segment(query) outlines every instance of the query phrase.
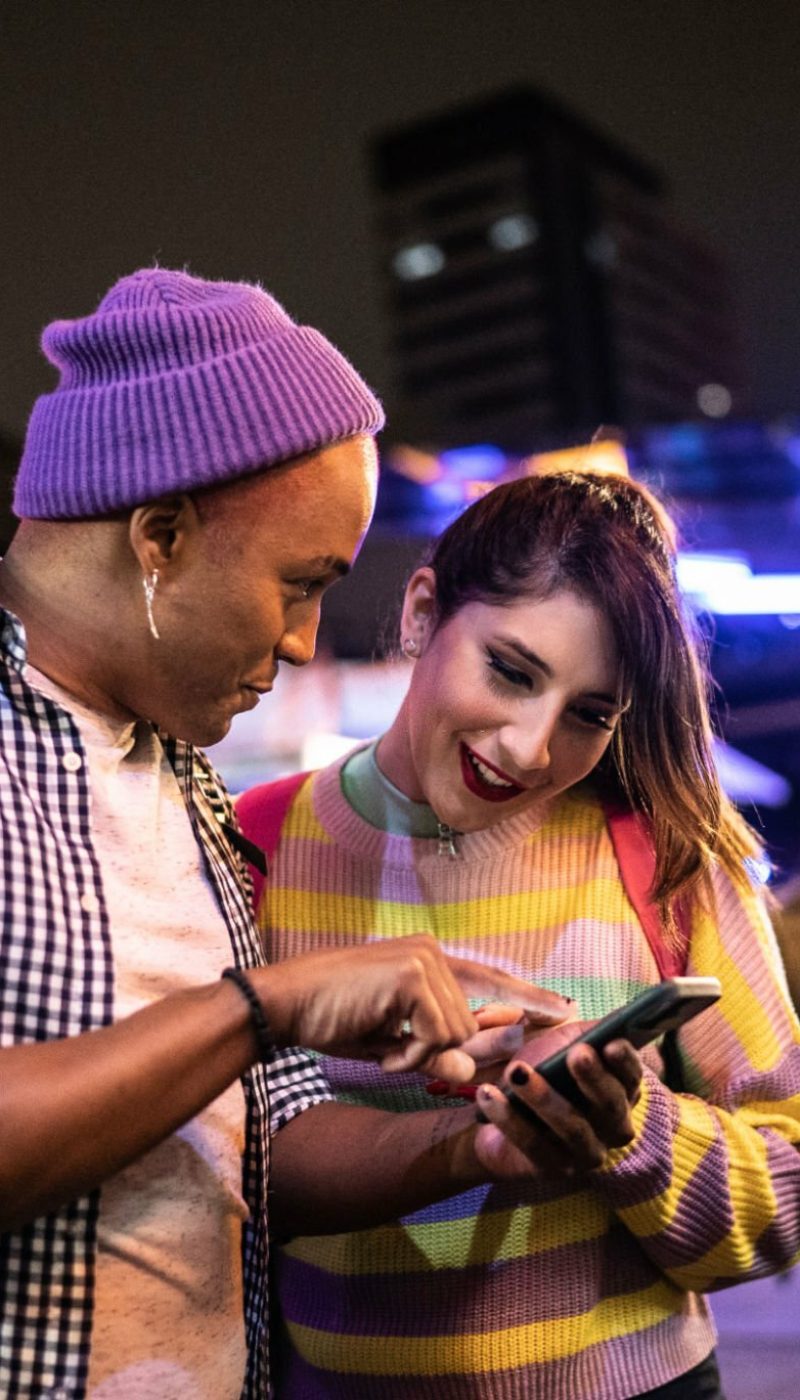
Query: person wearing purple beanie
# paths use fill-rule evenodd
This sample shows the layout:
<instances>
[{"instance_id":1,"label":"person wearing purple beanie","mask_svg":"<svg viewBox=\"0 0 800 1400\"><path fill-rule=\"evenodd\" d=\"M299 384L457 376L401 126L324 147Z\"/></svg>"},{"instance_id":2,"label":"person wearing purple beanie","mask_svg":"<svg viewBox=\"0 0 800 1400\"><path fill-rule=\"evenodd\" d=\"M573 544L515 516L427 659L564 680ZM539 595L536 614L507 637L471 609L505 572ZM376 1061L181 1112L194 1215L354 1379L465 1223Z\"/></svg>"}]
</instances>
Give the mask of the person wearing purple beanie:
<instances>
[{"instance_id":1,"label":"person wearing purple beanie","mask_svg":"<svg viewBox=\"0 0 800 1400\"><path fill-rule=\"evenodd\" d=\"M61 379L33 408L13 500L20 525L0 569L0 1388L4 1400L189 1400L268 1396L267 1193L271 1136L281 1134L270 1189L276 1230L353 1228L387 1219L468 1186L477 1171L470 1109L398 1116L336 1103L307 1050L378 1059L385 1069L425 1068L452 1080L471 1077L476 1027L464 992L514 1003L546 1026L568 1016L564 1000L496 970L445 957L428 935L314 953L267 968L251 908L247 860L257 860L200 745L213 743L273 685L279 664L304 665L313 654L322 593L352 564L373 510L382 407L345 358L318 331L296 324L265 290L153 267L119 280L91 316L47 327L42 344ZM610 1134L627 1141L631 1089L598 1069L600 1089L614 1099Z\"/></svg>"}]
</instances>

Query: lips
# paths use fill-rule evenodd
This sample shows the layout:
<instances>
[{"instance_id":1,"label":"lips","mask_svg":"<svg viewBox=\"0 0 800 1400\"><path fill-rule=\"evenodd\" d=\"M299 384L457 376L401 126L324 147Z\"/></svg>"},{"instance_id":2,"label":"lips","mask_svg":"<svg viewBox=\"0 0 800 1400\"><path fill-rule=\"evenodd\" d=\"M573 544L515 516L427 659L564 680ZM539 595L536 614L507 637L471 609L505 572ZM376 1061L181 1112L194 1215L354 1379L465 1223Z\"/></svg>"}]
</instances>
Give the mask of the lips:
<instances>
[{"instance_id":1,"label":"lips","mask_svg":"<svg viewBox=\"0 0 800 1400\"><path fill-rule=\"evenodd\" d=\"M242 703L240 708L245 710L254 709L262 697L262 693L251 686L242 686L240 691L242 698Z\"/></svg>"},{"instance_id":2,"label":"lips","mask_svg":"<svg viewBox=\"0 0 800 1400\"><path fill-rule=\"evenodd\" d=\"M474 795L485 801L496 802L504 802L520 795L525 789L511 780L500 770L476 754L462 742L460 746L460 755L462 774L466 786ZM492 782L488 776L490 772L497 780Z\"/></svg>"},{"instance_id":3,"label":"lips","mask_svg":"<svg viewBox=\"0 0 800 1400\"><path fill-rule=\"evenodd\" d=\"M270 681L260 682L256 681L242 684L242 688L255 691L260 696L269 693L273 687L275 676Z\"/></svg>"}]
</instances>

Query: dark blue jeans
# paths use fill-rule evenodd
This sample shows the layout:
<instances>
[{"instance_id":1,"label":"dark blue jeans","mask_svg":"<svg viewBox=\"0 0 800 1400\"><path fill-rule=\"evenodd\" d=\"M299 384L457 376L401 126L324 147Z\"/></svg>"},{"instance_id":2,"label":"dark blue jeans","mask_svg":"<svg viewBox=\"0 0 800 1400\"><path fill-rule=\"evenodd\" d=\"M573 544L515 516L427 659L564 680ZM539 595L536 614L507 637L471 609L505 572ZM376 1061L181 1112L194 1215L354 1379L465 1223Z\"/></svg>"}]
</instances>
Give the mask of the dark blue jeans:
<instances>
[{"instance_id":1,"label":"dark blue jeans","mask_svg":"<svg viewBox=\"0 0 800 1400\"><path fill-rule=\"evenodd\" d=\"M688 1372L659 1387L640 1396L637 1400L725 1400L715 1355L712 1351L705 1360Z\"/></svg>"}]
</instances>

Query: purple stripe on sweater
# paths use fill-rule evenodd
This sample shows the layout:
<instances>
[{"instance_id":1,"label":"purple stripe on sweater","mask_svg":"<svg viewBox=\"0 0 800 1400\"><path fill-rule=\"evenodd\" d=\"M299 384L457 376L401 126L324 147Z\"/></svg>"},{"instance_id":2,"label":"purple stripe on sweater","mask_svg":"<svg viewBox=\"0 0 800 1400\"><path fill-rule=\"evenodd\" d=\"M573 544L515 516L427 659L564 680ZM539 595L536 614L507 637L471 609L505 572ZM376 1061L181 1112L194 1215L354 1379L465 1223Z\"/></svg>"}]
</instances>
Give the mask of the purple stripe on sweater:
<instances>
[{"instance_id":1,"label":"purple stripe on sweater","mask_svg":"<svg viewBox=\"0 0 800 1400\"><path fill-rule=\"evenodd\" d=\"M276 1291L286 1320L338 1335L375 1336L459 1336L589 1313L606 1295L618 1297L650 1287L659 1277L644 1253L628 1251L613 1259L615 1243L611 1237L567 1244L541 1253L488 1265L430 1270L421 1251L418 1271L402 1274L335 1275L276 1251ZM491 1232L491 1222L483 1221L477 1232L485 1237Z\"/></svg>"},{"instance_id":2,"label":"purple stripe on sweater","mask_svg":"<svg viewBox=\"0 0 800 1400\"><path fill-rule=\"evenodd\" d=\"M461 1220L480 1213L489 1215L531 1205L537 1205L571 1195L569 1184L564 1185L554 1180L532 1179L528 1181L510 1181L483 1185L430 1205L403 1218L404 1223L425 1224Z\"/></svg>"},{"instance_id":3,"label":"purple stripe on sweater","mask_svg":"<svg viewBox=\"0 0 800 1400\"><path fill-rule=\"evenodd\" d=\"M323 1371L309 1365L293 1351L287 1351L277 1364L276 1391L281 1400L523 1400L616 1400L641 1394L688 1372L709 1354L715 1342L714 1324L687 1301L686 1316L674 1316L645 1331L595 1345L574 1356L521 1368L461 1375L417 1375L381 1376Z\"/></svg>"},{"instance_id":4,"label":"purple stripe on sweater","mask_svg":"<svg viewBox=\"0 0 800 1400\"><path fill-rule=\"evenodd\" d=\"M671 1146L678 1120L678 1105L670 1092L659 1081L652 1071L645 1070L649 1098L645 1120L638 1143L630 1153L610 1171L594 1175L593 1184L598 1194L617 1211L650 1200L668 1189L671 1181L673 1168Z\"/></svg>"},{"instance_id":5,"label":"purple stripe on sweater","mask_svg":"<svg viewBox=\"0 0 800 1400\"><path fill-rule=\"evenodd\" d=\"M755 1073L748 1067L745 1072L744 1081L735 1077L719 1094L717 1101L720 1106L733 1110L753 1101L772 1102L780 1112L781 1101L790 1099L797 1094L800 1081L800 1045L793 1043L788 1052L774 1068L765 1072Z\"/></svg>"},{"instance_id":6,"label":"purple stripe on sweater","mask_svg":"<svg viewBox=\"0 0 800 1400\"><path fill-rule=\"evenodd\" d=\"M685 1185L675 1214L663 1232L648 1236L646 1244L648 1255L660 1269L677 1268L696 1261L724 1239L733 1225L734 1213L729 1191L727 1142L718 1128L715 1139L690 1179Z\"/></svg>"},{"instance_id":7,"label":"purple stripe on sweater","mask_svg":"<svg viewBox=\"0 0 800 1400\"><path fill-rule=\"evenodd\" d=\"M800 1153L796 1147L769 1129L760 1129L760 1134L767 1145L767 1161L769 1173L776 1200L776 1213L773 1221L758 1240L753 1267L748 1277L762 1276L768 1272L788 1267L795 1257L797 1248L797 1221L800 1199Z\"/></svg>"}]
</instances>

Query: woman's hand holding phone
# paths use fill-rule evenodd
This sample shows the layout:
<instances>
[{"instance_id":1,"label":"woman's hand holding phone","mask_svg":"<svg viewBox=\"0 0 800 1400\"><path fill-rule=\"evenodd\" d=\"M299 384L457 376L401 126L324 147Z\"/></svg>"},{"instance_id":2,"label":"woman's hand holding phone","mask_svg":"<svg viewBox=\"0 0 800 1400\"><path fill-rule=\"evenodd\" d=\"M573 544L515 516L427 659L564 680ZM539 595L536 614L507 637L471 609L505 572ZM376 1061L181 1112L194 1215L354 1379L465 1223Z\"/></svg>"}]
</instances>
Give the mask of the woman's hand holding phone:
<instances>
[{"instance_id":1,"label":"woman's hand holding phone","mask_svg":"<svg viewBox=\"0 0 800 1400\"><path fill-rule=\"evenodd\" d=\"M542 1033L508 1066L501 1089L485 1083L478 1091L479 1114L485 1124L493 1124L540 1169L590 1169L600 1166L608 1149L625 1145L633 1136L631 1110L639 1095L643 1066L638 1050L666 1033L670 1033L720 999L721 985L715 977L674 976L648 989L602 1019L582 1027L573 1022ZM505 1162L508 1152L491 1132L478 1132L475 1147L483 1164L488 1166L487 1155L496 1154L498 1162Z\"/></svg>"},{"instance_id":2,"label":"woman's hand holding phone","mask_svg":"<svg viewBox=\"0 0 800 1400\"><path fill-rule=\"evenodd\" d=\"M643 1067L639 1054L626 1040L611 1041L601 1053L586 1044L574 1044L567 1054L567 1064L588 1106L583 1112L551 1088L533 1066L560 1051L594 1023L573 1021L538 1033L507 1066L501 1085L481 1084L476 1098L480 1122L474 1148L483 1166L499 1177L530 1176L532 1169L547 1174L571 1174L600 1167L609 1149L626 1145L634 1137L631 1110L639 1096ZM530 1119L519 1112L519 1103L529 1107ZM512 1090L517 1107L507 1099L504 1088Z\"/></svg>"}]
</instances>

